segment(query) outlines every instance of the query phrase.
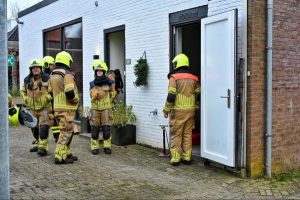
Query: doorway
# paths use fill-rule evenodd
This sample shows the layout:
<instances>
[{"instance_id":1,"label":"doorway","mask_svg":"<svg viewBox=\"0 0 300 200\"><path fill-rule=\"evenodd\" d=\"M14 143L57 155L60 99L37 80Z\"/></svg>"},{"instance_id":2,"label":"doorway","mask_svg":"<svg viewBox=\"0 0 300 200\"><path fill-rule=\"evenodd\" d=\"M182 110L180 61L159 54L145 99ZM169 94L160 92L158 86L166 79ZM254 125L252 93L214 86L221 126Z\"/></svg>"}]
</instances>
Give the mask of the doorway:
<instances>
[{"instance_id":1,"label":"doorway","mask_svg":"<svg viewBox=\"0 0 300 200\"><path fill-rule=\"evenodd\" d=\"M189 9L169 14L170 24L170 71L174 70L173 69L172 60L177 54L183 53L187 55L189 59L190 70L192 74L193 74L199 78L199 82L201 83L201 66L200 68L201 60L201 19L206 18L208 11L208 5L198 7ZM192 151L193 155L201 156L201 127L200 110L197 110L196 112L192 138L193 147Z\"/></svg>"},{"instance_id":2,"label":"doorway","mask_svg":"<svg viewBox=\"0 0 300 200\"><path fill-rule=\"evenodd\" d=\"M191 23L180 25L173 25L173 34L174 32L173 39L174 43L173 44L173 58L177 55L182 53L186 55L189 59L190 70L192 74L193 74L199 78L199 82L201 82L201 72L200 68L201 58L201 51L200 53L201 46L200 42L201 34L201 30L200 22L196 21ZM193 151L192 149L193 154L200 156L200 128L201 130L200 123L200 113L198 109L195 114L195 125L193 129Z\"/></svg>"},{"instance_id":3,"label":"doorway","mask_svg":"<svg viewBox=\"0 0 300 200\"><path fill-rule=\"evenodd\" d=\"M104 30L105 39L105 61L111 70L116 70L117 68L120 72L124 87L122 91L121 89L117 97L117 101L121 101L124 102L126 101L126 97L125 93L126 89L125 82L126 71L125 66L125 26L123 25L121 26L120 26Z\"/></svg>"},{"instance_id":4,"label":"doorway","mask_svg":"<svg viewBox=\"0 0 300 200\"><path fill-rule=\"evenodd\" d=\"M190 71L199 78L201 89L201 109L196 111L195 120L195 125L193 129L193 147L192 151L194 155L200 156L206 159L232 167L236 167L236 162L235 158L236 152L235 140L236 94L236 32L236 11L234 10L212 16L207 17L207 8L205 6L170 14L170 33L171 37L170 60L170 71L174 70L171 62L175 55L183 53L189 57Z\"/></svg>"}]
</instances>

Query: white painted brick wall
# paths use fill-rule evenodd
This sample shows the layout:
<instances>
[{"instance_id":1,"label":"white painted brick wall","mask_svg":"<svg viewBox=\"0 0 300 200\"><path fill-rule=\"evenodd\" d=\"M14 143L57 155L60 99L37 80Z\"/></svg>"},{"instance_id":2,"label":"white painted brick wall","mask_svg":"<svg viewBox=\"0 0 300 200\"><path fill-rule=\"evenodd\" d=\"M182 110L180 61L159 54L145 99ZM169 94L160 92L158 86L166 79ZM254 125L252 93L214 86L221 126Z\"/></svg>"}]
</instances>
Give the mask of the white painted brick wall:
<instances>
[{"instance_id":1,"label":"white painted brick wall","mask_svg":"<svg viewBox=\"0 0 300 200\"><path fill-rule=\"evenodd\" d=\"M239 9L239 19L241 15L241 0L214 0L210 1L204 0L145 0L141 1L135 0L119 0L99 1L99 6L95 8L94 1L86 0L60 0L25 16L19 20L25 23L19 26L20 52L20 80L22 81L28 72L28 62L34 58L41 58L43 55L43 29L45 29L82 17L83 31L83 72L84 106L90 106L90 100L88 91L89 87L88 83L93 79L93 73L91 69L92 57L95 53L99 53L102 59L104 55L103 48L103 30L109 28L125 24L126 58L131 58L132 64L126 66L126 84L127 88L126 93L126 100L128 105L133 105L134 111L138 118L137 127L137 142L146 144L157 147L162 147L162 130L157 126L160 124L167 124L168 122L163 116L162 110L167 94L167 87L168 81L166 77L169 71L169 13L171 13L208 4L208 15L213 15L233 9ZM132 85L135 78L133 72L133 66L141 55L145 49L147 52L147 57L150 68L148 86L143 88L136 88ZM149 116L149 112L158 108L158 116ZM238 40L239 48L238 52L241 53L241 39ZM241 21L239 20L239 32L240 32Z\"/></svg>"}]
</instances>

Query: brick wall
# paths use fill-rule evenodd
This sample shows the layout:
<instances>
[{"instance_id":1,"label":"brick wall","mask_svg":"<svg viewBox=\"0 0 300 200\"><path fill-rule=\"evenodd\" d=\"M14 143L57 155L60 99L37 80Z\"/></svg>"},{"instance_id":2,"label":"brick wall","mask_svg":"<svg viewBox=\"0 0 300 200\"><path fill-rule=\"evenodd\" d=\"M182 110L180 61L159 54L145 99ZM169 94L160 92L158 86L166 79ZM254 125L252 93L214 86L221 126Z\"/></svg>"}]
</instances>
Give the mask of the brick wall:
<instances>
[{"instance_id":1,"label":"brick wall","mask_svg":"<svg viewBox=\"0 0 300 200\"><path fill-rule=\"evenodd\" d=\"M272 173L278 173L283 172L300 167L300 148L299 144L300 140L300 74L299 76L300 68L300 12L299 14L300 5L297 0L288 0L286 1L274 1L273 22L273 121L272 132L273 136L272 141ZM265 97L266 93L265 89L266 59L265 55L266 35L266 5L265 1L254 0L249 2L248 7L248 66L251 73L248 84L248 113L247 118L248 122L247 127L248 140L247 147L247 157L248 169L251 176L263 175L264 169L264 150L265 114Z\"/></svg>"},{"instance_id":2,"label":"brick wall","mask_svg":"<svg viewBox=\"0 0 300 200\"><path fill-rule=\"evenodd\" d=\"M266 32L266 14L265 16L266 5L265 0L249 0L248 3L248 69L252 75L248 77L247 122L247 165L248 173L252 176L263 175L264 153L264 138L263 138L265 127L264 123L265 115L265 86L265 44L266 40L265 36Z\"/></svg>"},{"instance_id":3,"label":"brick wall","mask_svg":"<svg viewBox=\"0 0 300 200\"><path fill-rule=\"evenodd\" d=\"M300 83L300 4L299 0L287 0L283 1L274 1L273 41L273 120L272 163L273 173L282 172L300 167Z\"/></svg>"}]
</instances>

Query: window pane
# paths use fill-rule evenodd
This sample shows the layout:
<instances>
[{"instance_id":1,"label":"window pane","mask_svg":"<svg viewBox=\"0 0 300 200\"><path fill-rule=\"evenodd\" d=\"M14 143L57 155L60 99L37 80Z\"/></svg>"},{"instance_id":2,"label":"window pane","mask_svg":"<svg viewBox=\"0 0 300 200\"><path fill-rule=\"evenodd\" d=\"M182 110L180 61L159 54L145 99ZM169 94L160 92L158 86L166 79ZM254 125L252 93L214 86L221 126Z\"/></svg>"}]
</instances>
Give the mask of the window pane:
<instances>
[{"instance_id":1,"label":"window pane","mask_svg":"<svg viewBox=\"0 0 300 200\"><path fill-rule=\"evenodd\" d=\"M55 58L56 54L60 52L61 50L61 33L60 29L56 29L45 33L45 50L46 55L49 55Z\"/></svg>"},{"instance_id":2,"label":"window pane","mask_svg":"<svg viewBox=\"0 0 300 200\"><path fill-rule=\"evenodd\" d=\"M64 40L64 50L65 50L70 53L73 59L73 64L71 70L75 73L76 81L80 95L82 95L83 90L82 85L83 87L82 76L82 23L77 23L72 25L64 27L63 30L64 36L63 34Z\"/></svg>"},{"instance_id":3,"label":"window pane","mask_svg":"<svg viewBox=\"0 0 300 200\"><path fill-rule=\"evenodd\" d=\"M82 50L82 25L81 23L77 23L69 26L64 27L64 49L67 50L72 49L77 50Z\"/></svg>"}]
</instances>

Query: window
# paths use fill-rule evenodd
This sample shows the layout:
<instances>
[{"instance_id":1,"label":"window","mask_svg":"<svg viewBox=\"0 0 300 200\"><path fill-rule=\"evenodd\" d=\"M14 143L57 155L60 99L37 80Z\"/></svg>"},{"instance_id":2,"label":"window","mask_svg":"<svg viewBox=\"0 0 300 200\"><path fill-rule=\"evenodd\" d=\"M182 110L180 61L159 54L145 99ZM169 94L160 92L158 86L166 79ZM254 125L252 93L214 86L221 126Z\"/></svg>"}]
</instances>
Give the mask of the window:
<instances>
[{"instance_id":1,"label":"window","mask_svg":"<svg viewBox=\"0 0 300 200\"><path fill-rule=\"evenodd\" d=\"M71 69L75 74L76 79L76 83L78 87L78 90L82 100L83 85L82 82L82 52L82 24L81 19L79 19L45 30L44 31L44 56L49 55L55 58L56 54L63 50L71 54L73 60L73 64Z\"/></svg>"}]
</instances>

